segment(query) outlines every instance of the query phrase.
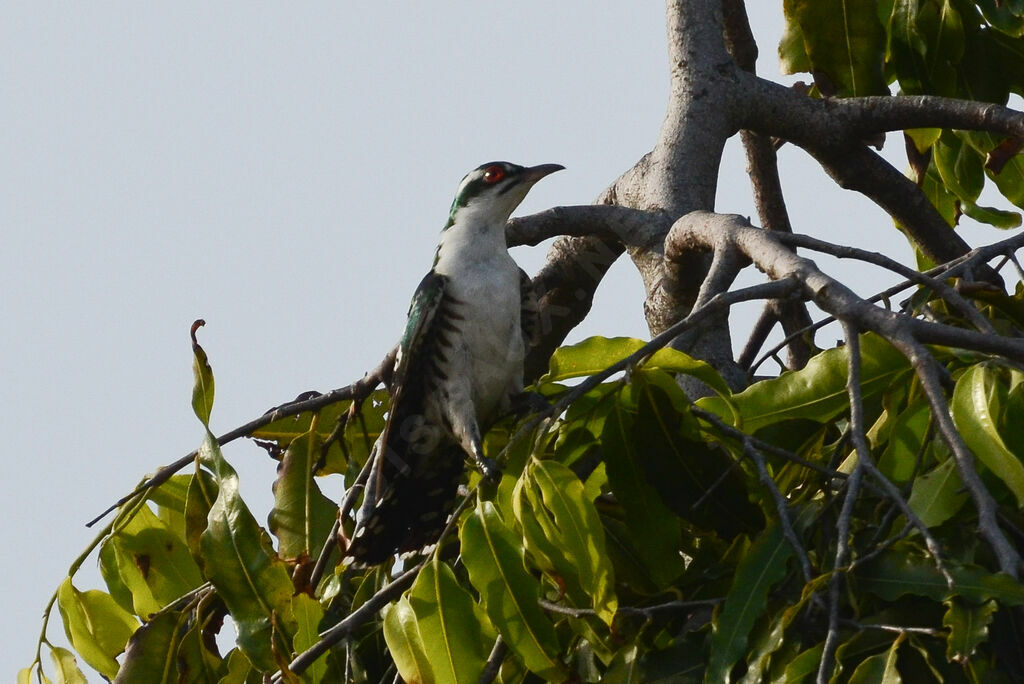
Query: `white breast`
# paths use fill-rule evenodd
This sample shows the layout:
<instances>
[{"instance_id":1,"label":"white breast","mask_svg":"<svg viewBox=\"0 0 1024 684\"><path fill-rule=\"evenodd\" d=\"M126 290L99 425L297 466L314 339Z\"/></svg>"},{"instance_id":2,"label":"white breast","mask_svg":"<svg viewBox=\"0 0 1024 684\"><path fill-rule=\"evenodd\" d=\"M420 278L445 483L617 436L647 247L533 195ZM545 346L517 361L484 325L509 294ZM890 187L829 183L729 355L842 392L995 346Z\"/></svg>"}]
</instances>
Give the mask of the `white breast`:
<instances>
[{"instance_id":1,"label":"white breast","mask_svg":"<svg viewBox=\"0 0 1024 684\"><path fill-rule=\"evenodd\" d=\"M450 358L453 371L460 374L469 371L474 408L479 422L486 422L494 418L499 406L508 395L522 390L523 359L525 353L520 323L521 307L519 270L504 244L503 225L497 241L493 231L478 230L471 232L458 224L445 231L435 271L447 277L446 293L461 303L455 309L464 319L458 324L462 334L456 345L458 351Z\"/></svg>"}]
</instances>

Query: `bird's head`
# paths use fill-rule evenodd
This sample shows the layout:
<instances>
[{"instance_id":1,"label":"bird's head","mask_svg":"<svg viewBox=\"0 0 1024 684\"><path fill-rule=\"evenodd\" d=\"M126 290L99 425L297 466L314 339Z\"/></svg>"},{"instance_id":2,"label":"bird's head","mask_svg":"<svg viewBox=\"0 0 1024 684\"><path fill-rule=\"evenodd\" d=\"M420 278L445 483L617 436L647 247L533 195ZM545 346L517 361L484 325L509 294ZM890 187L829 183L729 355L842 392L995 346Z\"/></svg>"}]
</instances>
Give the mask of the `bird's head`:
<instances>
[{"instance_id":1,"label":"bird's head","mask_svg":"<svg viewBox=\"0 0 1024 684\"><path fill-rule=\"evenodd\" d=\"M462 179L452 205L446 229L465 219L484 222L504 224L535 183L548 175L565 167L557 164L545 164L529 167L499 161L484 164L471 171Z\"/></svg>"}]
</instances>

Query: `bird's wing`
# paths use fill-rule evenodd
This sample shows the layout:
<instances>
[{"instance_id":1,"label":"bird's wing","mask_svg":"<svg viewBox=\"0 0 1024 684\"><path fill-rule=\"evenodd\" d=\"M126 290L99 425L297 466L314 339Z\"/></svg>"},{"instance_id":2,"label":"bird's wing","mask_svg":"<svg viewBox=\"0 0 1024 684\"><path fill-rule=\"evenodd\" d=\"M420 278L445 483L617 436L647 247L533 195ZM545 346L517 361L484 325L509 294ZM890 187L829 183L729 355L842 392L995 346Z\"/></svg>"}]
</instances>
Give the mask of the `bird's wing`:
<instances>
[{"instance_id":1,"label":"bird's wing","mask_svg":"<svg viewBox=\"0 0 1024 684\"><path fill-rule=\"evenodd\" d=\"M447 277L432 271L423 278L414 294L407 316L407 321L403 335L400 341L392 383L391 400L393 409L400 399L402 393L408 382L410 368L417 366L428 340L431 339L430 330L438 319L437 314L444 299Z\"/></svg>"},{"instance_id":2,"label":"bird's wing","mask_svg":"<svg viewBox=\"0 0 1024 684\"><path fill-rule=\"evenodd\" d=\"M426 377L431 369L423 367L425 358L431 351L439 336L431 333L432 325L446 325L446 316L437 316L445 296L446 277L431 270L421 281L414 294L408 311L405 329L399 343L395 366L390 385L390 404L387 421L380 438L380 448L386 448L390 440L391 429L400 413L404 397L410 393L417 394L422 392L422 385L431 379ZM399 467L404 472L407 467Z\"/></svg>"},{"instance_id":3,"label":"bird's wing","mask_svg":"<svg viewBox=\"0 0 1024 684\"><path fill-rule=\"evenodd\" d=\"M355 535L346 553L347 561L360 566L379 564L397 552L413 552L435 540L444 525L463 465L464 455L459 447L447 446L443 453L421 453L409 443L411 430L406 422L414 423L422 410L424 396L432 390L439 371L436 367L438 347L444 345L458 315L451 307L452 299L444 294L447 277L431 272L421 282L412 299L404 332L400 342L390 389L391 399L387 421L374 450L376 460L360 512Z\"/></svg>"}]
</instances>

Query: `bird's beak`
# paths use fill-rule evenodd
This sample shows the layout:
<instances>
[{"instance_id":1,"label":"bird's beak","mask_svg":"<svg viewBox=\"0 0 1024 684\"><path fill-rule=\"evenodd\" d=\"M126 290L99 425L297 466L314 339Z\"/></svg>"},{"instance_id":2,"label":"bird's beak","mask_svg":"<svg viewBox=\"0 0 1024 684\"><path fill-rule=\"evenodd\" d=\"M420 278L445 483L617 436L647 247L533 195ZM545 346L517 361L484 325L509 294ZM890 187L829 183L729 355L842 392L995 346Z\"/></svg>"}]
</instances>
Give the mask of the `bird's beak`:
<instances>
[{"instance_id":1,"label":"bird's beak","mask_svg":"<svg viewBox=\"0 0 1024 684\"><path fill-rule=\"evenodd\" d=\"M544 177L550 174L565 168L564 166L557 164L544 164L525 168L521 175L522 182L531 184L535 183Z\"/></svg>"}]
</instances>

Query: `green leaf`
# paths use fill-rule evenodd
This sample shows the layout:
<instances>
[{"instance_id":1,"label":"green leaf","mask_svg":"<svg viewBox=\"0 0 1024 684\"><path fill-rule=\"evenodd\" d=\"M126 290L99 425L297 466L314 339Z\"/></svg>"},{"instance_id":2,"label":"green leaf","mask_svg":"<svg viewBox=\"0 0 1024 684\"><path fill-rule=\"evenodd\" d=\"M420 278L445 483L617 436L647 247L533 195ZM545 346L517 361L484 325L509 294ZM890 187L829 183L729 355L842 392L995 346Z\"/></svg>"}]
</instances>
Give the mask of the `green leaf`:
<instances>
[{"instance_id":1,"label":"green leaf","mask_svg":"<svg viewBox=\"0 0 1024 684\"><path fill-rule=\"evenodd\" d=\"M188 622L188 613L172 611L160 615L137 630L128 645L123 666L114 683L145 682L155 684L175 684L179 681L177 667L177 654L180 641Z\"/></svg>"},{"instance_id":2,"label":"green leaf","mask_svg":"<svg viewBox=\"0 0 1024 684\"><path fill-rule=\"evenodd\" d=\"M87 680L84 674L79 667L73 653L61 647L52 647L50 654L57 675L56 680L58 684L87 684Z\"/></svg>"},{"instance_id":3,"label":"green leaf","mask_svg":"<svg viewBox=\"0 0 1024 684\"><path fill-rule=\"evenodd\" d=\"M215 390L214 376L205 351L198 343L196 333L199 327L205 325L205 321L197 320L192 324L191 334L193 353L193 367L194 381L192 399L193 410L204 426L208 426L213 405Z\"/></svg>"},{"instance_id":4,"label":"green leaf","mask_svg":"<svg viewBox=\"0 0 1024 684\"><path fill-rule=\"evenodd\" d=\"M199 683L214 682L218 681L224 669L223 661L216 652L212 651L206 640L214 635L208 635L203 631L208 625L208 620L212 617L219 620L223 617L219 614L212 616L207 615L200 619L193 620L181 638L176 653L176 666L179 682Z\"/></svg>"},{"instance_id":5,"label":"green leaf","mask_svg":"<svg viewBox=\"0 0 1024 684\"><path fill-rule=\"evenodd\" d=\"M324 616L324 611L319 602L306 594L300 592L293 597L292 604L297 624L297 629L293 643L295 653L305 652L320 640L319 634L320 630L319 626ZM306 670L303 676L305 681L318 682L323 682L327 672L326 657L321 657L312 663Z\"/></svg>"},{"instance_id":6,"label":"green leaf","mask_svg":"<svg viewBox=\"0 0 1024 684\"><path fill-rule=\"evenodd\" d=\"M291 653L291 637L296 628L291 603L293 587L287 568L274 552L269 535L260 527L239 495L237 475L224 459L213 435L208 431L199 455L212 468L219 485L218 495L209 512L207 529L200 536L200 549L205 574L227 606L238 629L238 643L255 666L265 672L277 668L274 651L281 654Z\"/></svg>"},{"instance_id":7,"label":"green leaf","mask_svg":"<svg viewBox=\"0 0 1024 684\"><path fill-rule=\"evenodd\" d=\"M701 438L697 422L690 413L689 404L682 391L671 376L649 373L634 376L633 393L637 398L637 412L633 437L638 460L648 482L659 494L663 502L677 515L704 529L712 529L724 539L731 539L741 532L752 532L764 528L764 517L759 508L751 502L742 473L731 456L722 447L706 444ZM711 498L703 495L713 486L716 493ZM703 498L700 508L693 508L694 503Z\"/></svg>"},{"instance_id":8,"label":"green leaf","mask_svg":"<svg viewBox=\"0 0 1024 684\"><path fill-rule=\"evenodd\" d=\"M888 431L886 447L878 463L879 469L891 480L899 484L908 482L914 473L930 421L930 408L925 401L915 401L897 416Z\"/></svg>"},{"instance_id":9,"label":"green leaf","mask_svg":"<svg viewBox=\"0 0 1024 684\"><path fill-rule=\"evenodd\" d=\"M988 638L988 627L998 607L998 602L991 600L978 604L972 604L956 597L946 601L947 611L943 617L942 625L950 629L947 641L947 658L953 662L966 663L978 646Z\"/></svg>"},{"instance_id":10,"label":"green leaf","mask_svg":"<svg viewBox=\"0 0 1024 684\"><path fill-rule=\"evenodd\" d=\"M214 477L207 471L201 468L197 459L197 468L190 481L186 497L185 514L186 542L193 557L201 569L204 562L201 547L201 536L208 526L208 519L209 513L218 495L219 488Z\"/></svg>"},{"instance_id":11,"label":"green leaf","mask_svg":"<svg viewBox=\"0 0 1024 684\"><path fill-rule=\"evenodd\" d=\"M515 500L517 515L521 521L531 514L546 538L546 542L558 551L548 556L561 580L581 590L582 595L589 598L589 605L607 625L611 625L618 604L614 591L614 574L606 552L603 526L592 500L585 497L583 484L569 468L555 461L532 459L520 479L519 496ZM522 493L529 504L529 510L524 510ZM532 533L529 537L536 547L538 541Z\"/></svg>"},{"instance_id":12,"label":"green leaf","mask_svg":"<svg viewBox=\"0 0 1024 684\"><path fill-rule=\"evenodd\" d=\"M895 639L887 652L870 656L862 660L850 677L849 684L899 684L902 680L896 666L898 648L903 639L903 634Z\"/></svg>"},{"instance_id":13,"label":"green leaf","mask_svg":"<svg viewBox=\"0 0 1024 684\"><path fill-rule=\"evenodd\" d=\"M66 634L71 645L89 666L111 679L117 675L119 665L114 658L122 652L129 639L139 626L135 618L117 604L111 596L103 592L95 590L80 592L73 585L69 576L61 585L58 591L58 607L62 617Z\"/></svg>"},{"instance_id":14,"label":"green leaf","mask_svg":"<svg viewBox=\"0 0 1024 684\"><path fill-rule=\"evenodd\" d=\"M147 506L143 505L137 511L130 521L110 536L104 543L104 551L112 550L114 562L121 582L131 592L134 612L143 617L147 617L203 583L203 578L184 540L170 530Z\"/></svg>"},{"instance_id":15,"label":"green leaf","mask_svg":"<svg viewBox=\"0 0 1024 684\"><path fill-rule=\"evenodd\" d=\"M467 519L461 530L461 553L471 582L478 592L481 602L491 621L508 645L523 661L530 671L548 681L564 681L568 675L558 659L560 649L553 624L539 607L540 587L539 581L526 571L524 564L524 549L521 542L501 520L492 503L480 502L472 516Z\"/></svg>"},{"instance_id":16,"label":"green leaf","mask_svg":"<svg viewBox=\"0 0 1024 684\"><path fill-rule=\"evenodd\" d=\"M963 202L974 203L982 191L985 178L983 169L984 159L979 153L951 132L945 131L933 148L933 160L941 178L946 187Z\"/></svg>"},{"instance_id":17,"label":"green leaf","mask_svg":"<svg viewBox=\"0 0 1024 684\"><path fill-rule=\"evenodd\" d=\"M373 444L379 436L385 424L385 412L388 407L388 394L386 390L377 390L363 403L358 419L347 421L339 443L332 444L327 453L326 461L317 474L345 473L348 469L350 459L355 463L357 472L368 456ZM315 412L305 412L295 416L284 417L254 431L252 436L257 439L275 442L280 448L285 449L298 437L313 431L322 439L326 439L333 431L337 423L350 409L352 401L342 400L324 407Z\"/></svg>"},{"instance_id":18,"label":"green leaf","mask_svg":"<svg viewBox=\"0 0 1024 684\"><path fill-rule=\"evenodd\" d=\"M986 170L988 177L992 179L1003 196L1019 208L1024 208L1024 158L1018 154L1010 158L998 174ZM1002 139L990 133L984 132L960 132L961 137L984 156L997 148L1002 141Z\"/></svg>"},{"instance_id":19,"label":"green leaf","mask_svg":"<svg viewBox=\"0 0 1024 684\"><path fill-rule=\"evenodd\" d=\"M1006 484L1016 498L1019 506L1024 507L1024 463L1005 446L997 427L1001 401L1005 400L1008 390L998 377L998 371L987 365L979 364L971 367L957 380L951 403L952 416L967 445L983 464Z\"/></svg>"},{"instance_id":20,"label":"green leaf","mask_svg":"<svg viewBox=\"0 0 1024 684\"><path fill-rule=\"evenodd\" d=\"M882 72L886 34L876 15L876 0L785 0L783 5L787 23L799 25L812 72L824 74L836 88L838 96L851 96L889 94ZM798 54L790 47L787 54Z\"/></svg>"},{"instance_id":21,"label":"green leaf","mask_svg":"<svg viewBox=\"0 0 1024 684\"><path fill-rule=\"evenodd\" d=\"M683 566L679 551L681 540L679 525L674 516L648 482L640 466L636 446L635 409L631 410L629 404L631 388L623 388L619 401L609 413L602 430L601 439L609 482L626 514L626 523L632 532L634 547L641 557L648 574L659 588L664 588L683 571Z\"/></svg>"},{"instance_id":22,"label":"green leaf","mask_svg":"<svg viewBox=\"0 0 1024 684\"><path fill-rule=\"evenodd\" d=\"M728 681L730 669L746 653L749 635L756 621L765 610L770 589L785 577L789 560L793 555L793 549L785 539L780 525L774 524L761 534L745 553L738 566L723 608L714 621L707 681Z\"/></svg>"},{"instance_id":23,"label":"green leaf","mask_svg":"<svg viewBox=\"0 0 1024 684\"><path fill-rule=\"evenodd\" d=\"M1000 229L1008 229L1019 227L1022 222L1021 214L1017 212L997 209L997 208L981 206L966 202L962 204L962 209L965 215L979 222L987 224Z\"/></svg>"},{"instance_id":24,"label":"green leaf","mask_svg":"<svg viewBox=\"0 0 1024 684\"><path fill-rule=\"evenodd\" d=\"M1024 584L1002 573L994 573L975 565L955 565L948 558L945 563L955 583L951 592L945 579L931 560L914 554L904 545L895 545L891 549L861 566L855 572L856 583L860 590L871 592L887 601L894 601L906 594L924 596L937 601L943 601L953 595L957 595L976 604L993 598L1006 605L1024 605Z\"/></svg>"},{"instance_id":25,"label":"green leaf","mask_svg":"<svg viewBox=\"0 0 1024 684\"><path fill-rule=\"evenodd\" d=\"M959 218L961 204L954 194L948 190L940 177L933 161L930 165L921 184L922 192L943 218L950 227L955 226Z\"/></svg>"},{"instance_id":26,"label":"green leaf","mask_svg":"<svg viewBox=\"0 0 1024 684\"><path fill-rule=\"evenodd\" d=\"M591 375L604 370L641 349L647 342L638 339L621 337L613 338L591 337L575 345L562 347L556 350L551 359L549 372L541 378L540 383L559 382L566 379ZM717 372L706 362L697 360L680 351L669 348L663 348L653 353L640 367L645 370L657 370L694 376L722 394L729 395L728 386Z\"/></svg>"},{"instance_id":27,"label":"green leaf","mask_svg":"<svg viewBox=\"0 0 1024 684\"><path fill-rule=\"evenodd\" d=\"M932 470L914 480L908 505L927 527L934 527L940 525L954 515L968 499L967 493L963 491L963 485L957 472L955 462L949 457Z\"/></svg>"},{"instance_id":28,"label":"green leaf","mask_svg":"<svg viewBox=\"0 0 1024 684\"><path fill-rule=\"evenodd\" d=\"M231 650L224 659L227 665L227 673L219 680L218 684L245 684L249 682L263 682L262 676L258 676L254 677L254 670L251 663L241 650L236 648Z\"/></svg>"},{"instance_id":29,"label":"green leaf","mask_svg":"<svg viewBox=\"0 0 1024 684\"><path fill-rule=\"evenodd\" d=\"M278 470L278 477L273 487L275 503L268 520L270 530L280 541L278 553L283 557L289 559L316 558L328 537L338 511L337 507L322 493L314 477L314 469L320 457L323 441L314 431L303 435L290 444Z\"/></svg>"},{"instance_id":30,"label":"green leaf","mask_svg":"<svg viewBox=\"0 0 1024 684\"><path fill-rule=\"evenodd\" d=\"M787 665L784 672L784 679L775 681L780 684L785 683L806 681L806 678L812 677L818 670L824 650L824 644L819 644L802 652Z\"/></svg>"},{"instance_id":31,"label":"green leaf","mask_svg":"<svg viewBox=\"0 0 1024 684\"><path fill-rule=\"evenodd\" d=\"M171 477L168 481L149 491L147 499L157 505L157 515L167 528L177 536L183 538L185 537L184 515L187 493L192 476L188 474L180 474Z\"/></svg>"},{"instance_id":32,"label":"green leaf","mask_svg":"<svg viewBox=\"0 0 1024 684\"><path fill-rule=\"evenodd\" d=\"M803 32L797 19L787 14L785 18L784 32L778 47L779 66L781 73L788 75L799 73L809 73L812 68L805 46Z\"/></svg>"},{"instance_id":33,"label":"green leaf","mask_svg":"<svg viewBox=\"0 0 1024 684\"><path fill-rule=\"evenodd\" d=\"M1000 31L1008 35L1016 37L1024 35L1024 19L1019 12L1015 12L1011 4L1003 0L977 0L977 5L981 9L985 19Z\"/></svg>"},{"instance_id":34,"label":"green leaf","mask_svg":"<svg viewBox=\"0 0 1024 684\"><path fill-rule=\"evenodd\" d=\"M848 352L845 346L823 352L813 357L803 369L784 373L777 378L756 383L730 399L740 418L736 427L751 435L765 426L786 420L805 418L825 423L848 410L848 396L846 387L848 367ZM905 357L881 337L868 333L860 336L862 356L861 381L863 396L869 398L883 391L899 381L910 372L910 366ZM705 397L696 401L697 405L718 415L725 421L734 421L734 413L728 402L719 397Z\"/></svg>"},{"instance_id":35,"label":"green leaf","mask_svg":"<svg viewBox=\"0 0 1024 684\"><path fill-rule=\"evenodd\" d=\"M383 619L383 632L388 648L399 674L405 682L433 682L435 678L420 632L416 615L407 597L403 595L399 600L385 607L382 613Z\"/></svg>"},{"instance_id":36,"label":"green leaf","mask_svg":"<svg viewBox=\"0 0 1024 684\"><path fill-rule=\"evenodd\" d=\"M469 594L460 586L450 567L440 562L435 557L424 565L408 594L408 600L416 616L424 651L433 669L436 684L475 684L496 638L495 632Z\"/></svg>"}]
</instances>

